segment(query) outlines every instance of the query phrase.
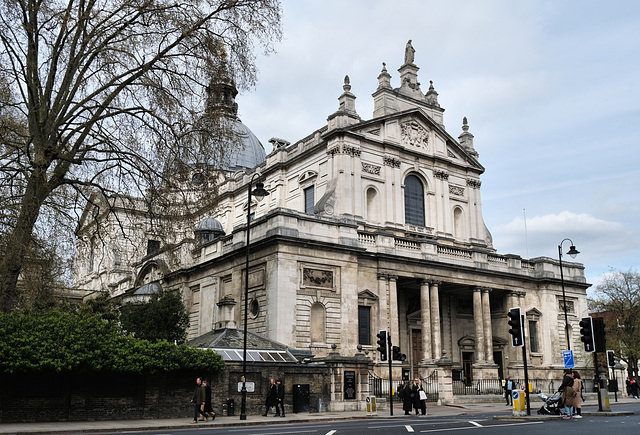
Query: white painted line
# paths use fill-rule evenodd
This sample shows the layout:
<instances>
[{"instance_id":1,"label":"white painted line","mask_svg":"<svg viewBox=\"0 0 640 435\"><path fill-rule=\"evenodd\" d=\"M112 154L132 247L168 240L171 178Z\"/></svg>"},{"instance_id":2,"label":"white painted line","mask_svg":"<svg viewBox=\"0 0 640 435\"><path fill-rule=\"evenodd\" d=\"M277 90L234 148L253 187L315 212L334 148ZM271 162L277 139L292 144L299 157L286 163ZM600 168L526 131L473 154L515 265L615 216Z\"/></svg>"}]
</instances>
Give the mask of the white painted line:
<instances>
[{"instance_id":1,"label":"white painted line","mask_svg":"<svg viewBox=\"0 0 640 435\"><path fill-rule=\"evenodd\" d=\"M327 432L326 435L332 435L336 433L337 432L336 430L332 430L332 431Z\"/></svg>"},{"instance_id":2,"label":"white painted line","mask_svg":"<svg viewBox=\"0 0 640 435\"><path fill-rule=\"evenodd\" d=\"M413 433L414 431L414 429L409 425L405 425L405 427L407 431L408 432Z\"/></svg>"},{"instance_id":3,"label":"white painted line","mask_svg":"<svg viewBox=\"0 0 640 435\"><path fill-rule=\"evenodd\" d=\"M514 423L506 424L500 424L485 426L481 426L481 428L488 428L499 427L510 426L525 425L540 424L544 421L535 421L533 422ZM443 428L428 430L424 430L420 432L422 433L438 432L445 431L463 430L468 429L479 429L475 426L473 427L465 427L447 428Z\"/></svg>"},{"instance_id":4,"label":"white painted line","mask_svg":"<svg viewBox=\"0 0 640 435\"><path fill-rule=\"evenodd\" d=\"M467 422L477 427L484 427L475 421L469 421Z\"/></svg>"}]
</instances>

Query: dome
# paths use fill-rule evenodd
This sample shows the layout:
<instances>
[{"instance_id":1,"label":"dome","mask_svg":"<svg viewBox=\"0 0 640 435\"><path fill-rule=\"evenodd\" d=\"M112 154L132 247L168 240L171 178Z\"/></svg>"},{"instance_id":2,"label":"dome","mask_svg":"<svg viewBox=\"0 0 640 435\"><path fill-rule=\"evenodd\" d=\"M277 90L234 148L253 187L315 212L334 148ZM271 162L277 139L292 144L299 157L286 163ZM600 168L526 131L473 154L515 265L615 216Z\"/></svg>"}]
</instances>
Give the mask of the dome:
<instances>
[{"instance_id":1,"label":"dome","mask_svg":"<svg viewBox=\"0 0 640 435\"><path fill-rule=\"evenodd\" d=\"M201 221L195 228L194 232L218 232L224 234L225 232L220 222L216 219L212 217L207 217Z\"/></svg>"},{"instance_id":2,"label":"dome","mask_svg":"<svg viewBox=\"0 0 640 435\"><path fill-rule=\"evenodd\" d=\"M212 217L208 217L199 222L199 223L194 230L194 233L197 239L198 238L200 243L205 244L213 241L217 238L226 234L220 222L216 219Z\"/></svg>"},{"instance_id":3,"label":"dome","mask_svg":"<svg viewBox=\"0 0 640 435\"><path fill-rule=\"evenodd\" d=\"M236 118L234 121L233 130L238 135L238 139L240 143L238 147L231 152L225 162L224 169L231 171L236 171L244 169L252 169L266 161L266 152L264 147L258 139L249 128Z\"/></svg>"}]
</instances>

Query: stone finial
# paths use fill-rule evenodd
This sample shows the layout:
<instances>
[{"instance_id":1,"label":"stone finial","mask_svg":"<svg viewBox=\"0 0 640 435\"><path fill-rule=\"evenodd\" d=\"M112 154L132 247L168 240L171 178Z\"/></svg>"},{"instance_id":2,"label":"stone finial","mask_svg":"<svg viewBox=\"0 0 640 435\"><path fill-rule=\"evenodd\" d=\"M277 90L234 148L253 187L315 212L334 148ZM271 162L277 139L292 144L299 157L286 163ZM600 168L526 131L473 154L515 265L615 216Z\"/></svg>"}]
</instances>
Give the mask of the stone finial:
<instances>
[{"instance_id":1,"label":"stone finial","mask_svg":"<svg viewBox=\"0 0 640 435\"><path fill-rule=\"evenodd\" d=\"M429 89L425 96L427 103L435 106L440 107L438 101L438 94L433 85L433 81L430 80L430 84Z\"/></svg>"},{"instance_id":2,"label":"stone finial","mask_svg":"<svg viewBox=\"0 0 640 435\"><path fill-rule=\"evenodd\" d=\"M349 76L347 75L345 75L343 89L345 92L349 92L351 89Z\"/></svg>"},{"instance_id":3,"label":"stone finial","mask_svg":"<svg viewBox=\"0 0 640 435\"><path fill-rule=\"evenodd\" d=\"M382 70L378 77L377 76L379 83L378 89L386 88L387 89L391 89L391 85L390 82L391 76L388 72L386 68L386 63L382 62L383 67Z\"/></svg>"},{"instance_id":4,"label":"stone finial","mask_svg":"<svg viewBox=\"0 0 640 435\"><path fill-rule=\"evenodd\" d=\"M412 45L412 40L409 40L406 45L405 50L405 54L404 63L407 64L413 64L415 59L415 50Z\"/></svg>"},{"instance_id":5,"label":"stone finial","mask_svg":"<svg viewBox=\"0 0 640 435\"><path fill-rule=\"evenodd\" d=\"M474 148L473 141L474 137L469 131L469 127L466 115L463 119L463 123L462 127L463 133L458 137L461 146L475 158L478 159L479 155Z\"/></svg>"}]
</instances>

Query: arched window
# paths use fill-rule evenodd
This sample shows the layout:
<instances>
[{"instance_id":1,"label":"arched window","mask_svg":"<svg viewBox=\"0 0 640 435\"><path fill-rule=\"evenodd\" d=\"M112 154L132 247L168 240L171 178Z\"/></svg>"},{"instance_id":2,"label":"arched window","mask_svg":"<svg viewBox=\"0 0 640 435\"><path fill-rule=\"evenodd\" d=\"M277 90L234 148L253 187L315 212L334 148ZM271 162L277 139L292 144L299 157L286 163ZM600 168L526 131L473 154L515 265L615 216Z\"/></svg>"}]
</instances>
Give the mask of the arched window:
<instances>
[{"instance_id":1,"label":"arched window","mask_svg":"<svg viewBox=\"0 0 640 435\"><path fill-rule=\"evenodd\" d=\"M405 223L420 226L425 226L425 210L424 189L423 184L417 176L413 175L408 175L405 180L404 198L405 206Z\"/></svg>"},{"instance_id":2,"label":"arched window","mask_svg":"<svg viewBox=\"0 0 640 435\"><path fill-rule=\"evenodd\" d=\"M366 206L367 214L366 216L368 221L375 222L380 222L379 213L380 207L378 206L377 191L373 188L369 188L366 193L366 202L367 200Z\"/></svg>"},{"instance_id":3,"label":"arched window","mask_svg":"<svg viewBox=\"0 0 640 435\"><path fill-rule=\"evenodd\" d=\"M325 310L324 306L320 303L315 303L311 306L310 333L310 339L312 343L326 343L325 332Z\"/></svg>"}]
</instances>

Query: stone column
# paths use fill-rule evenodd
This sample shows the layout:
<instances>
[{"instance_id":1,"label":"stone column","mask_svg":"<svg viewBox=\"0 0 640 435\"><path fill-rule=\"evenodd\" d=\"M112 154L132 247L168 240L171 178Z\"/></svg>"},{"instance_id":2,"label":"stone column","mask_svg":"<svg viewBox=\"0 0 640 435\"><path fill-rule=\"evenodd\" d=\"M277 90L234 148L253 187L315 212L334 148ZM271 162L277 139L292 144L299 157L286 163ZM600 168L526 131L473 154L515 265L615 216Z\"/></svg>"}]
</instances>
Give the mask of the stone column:
<instances>
[{"instance_id":1,"label":"stone column","mask_svg":"<svg viewBox=\"0 0 640 435\"><path fill-rule=\"evenodd\" d=\"M442 356L441 347L441 334L440 321L439 298L439 281L430 281L431 320L432 340L432 347L433 351L432 356L435 360L439 360Z\"/></svg>"},{"instance_id":2,"label":"stone column","mask_svg":"<svg viewBox=\"0 0 640 435\"><path fill-rule=\"evenodd\" d=\"M393 343L399 343L399 326L398 309L397 286L397 275L388 275L389 283L389 307L390 311L389 318L390 323L389 332L391 335Z\"/></svg>"},{"instance_id":3,"label":"stone column","mask_svg":"<svg viewBox=\"0 0 640 435\"><path fill-rule=\"evenodd\" d=\"M377 277L378 281L378 295L379 299L378 322L378 330L388 330L389 326L389 308L387 294L388 296L387 287L387 274L383 273L378 273Z\"/></svg>"},{"instance_id":4,"label":"stone column","mask_svg":"<svg viewBox=\"0 0 640 435\"><path fill-rule=\"evenodd\" d=\"M486 362L493 365L493 350L491 317L490 306L490 298L489 300L490 288L483 288L481 300L482 300L483 322L484 333L485 341L485 354Z\"/></svg>"},{"instance_id":5,"label":"stone column","mask_svg":"<svg viewBox=\"0 0 640 435\"><path fill-rule=\"evenodd\" d=\"M485 352L485 342L483 328L483 315L482 310L481 289L477 287L473 289L473 310L475 333L475 348L476 353L475 357L476 363L480 363L486 361Z\"/></svg>"},{"instance_id":6,"label":"stone column","mask_svg":"<svg viewBox=\"0 0 640 435\"><path fill-rule=\"evenodd\" d=\"M433 359L432 354L432 347L431 332L432 328L431 323L431 309L429 291L429 280L422 280L421 283L420 299L421 313L421 332L422 340L423 362L429 362Z\"/></svg>"}]
</instances>

